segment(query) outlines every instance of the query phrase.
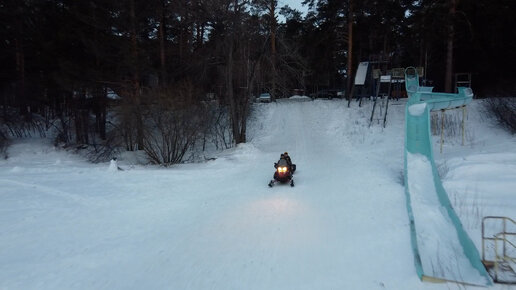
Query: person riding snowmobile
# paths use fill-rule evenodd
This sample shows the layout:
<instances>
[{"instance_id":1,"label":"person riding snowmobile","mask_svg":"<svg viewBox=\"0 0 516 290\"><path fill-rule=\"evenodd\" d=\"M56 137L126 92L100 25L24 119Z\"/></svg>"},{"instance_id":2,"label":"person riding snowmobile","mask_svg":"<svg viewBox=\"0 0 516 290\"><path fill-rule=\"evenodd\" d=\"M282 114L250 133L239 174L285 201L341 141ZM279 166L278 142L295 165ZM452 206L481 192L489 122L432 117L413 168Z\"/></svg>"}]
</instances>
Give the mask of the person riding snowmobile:
<instances>
[{"instance_id":1,"label":"person riding snowmobile","mask_svg":"<svg viewBox=\"0 0 516 290\"><path fill-rule=\"evenodd\" d=\"M285 159L290 167L292 171L292 173L294 173L296 168L295 164L293 164L289 155L288 156L288 152L284 152L284 154L282 154Z\"/></svg>"},{"instance_id":2,"label":"person riding snowmobile","mask_svg":"<svg viewBox=\"0 0 516 290\"><path fill-rule=\"evenodd\" d=\"M277 163L276 162L274 167L277 169L280 168L280 170L275 171L274 175L274 179L279 180L277 179L285 178L289 178L289 180L292 176L293 171L292 173L291 167L288 163L287 159L285 158L280 158L280 159ZM285 174L281 174L282 173L287 173ZM281 177L280 174L282 175Z\"/></svg>"},{"instance_id":3,"label":"person riding snowmobile","mask_svg":"<svg viewBox=\"0 0 516 290\"><path fill-rule=\"evenodd\" d=\"M284 152L287 154L281 154L278 162L274 163L274 168L275 166L276 170L273 176L274 179L269 182L269 187L272 187L276 181L283 182L281 183L290 182L290 186L294 186L293 174L295 170L296 166L295 164L292 164L290 157L289 157L287 152Z\"/></svg>"},{"instance_id":4,"label":"person riding snowmobile","mask_svg":"<svg viewBox=\"0 0 516 290\"><path fill-rule=\"evenodd\" d=\"M288 166L292 173L294 173L296 169L296 165L292 163L290 156L289 157L288 152L287 152L280 154L280 160L284 159L287 163ZM277 163L275 163L274 167L277 168Z\"/></svg>"},{"instance_id":5,"label":"person riding snowmobile","mask_svg":"<svg viewBox=\"0 0 516 290\"><path fill-rule=\"evenodd\" d=\"M276 163L274 163L274 167L277 168L278 164L281 160L283 160L285 161L287 166L289 167L289 171L294 172L296 168L296 165L292 163L290 156L289 157L288 152L287 152L280 154L280 158L278 162Z\"/></svg>"}]
</instances>

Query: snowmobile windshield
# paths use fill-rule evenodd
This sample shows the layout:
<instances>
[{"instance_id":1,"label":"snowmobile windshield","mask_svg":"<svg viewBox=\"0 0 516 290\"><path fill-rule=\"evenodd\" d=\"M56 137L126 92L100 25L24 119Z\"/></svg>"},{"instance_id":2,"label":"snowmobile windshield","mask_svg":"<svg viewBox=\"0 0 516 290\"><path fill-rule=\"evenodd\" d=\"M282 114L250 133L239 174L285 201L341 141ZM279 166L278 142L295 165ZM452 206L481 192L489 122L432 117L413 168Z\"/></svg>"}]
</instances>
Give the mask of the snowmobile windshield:
<instances>
[{"instance_id":1,"label":"snowmobile windshield","mask_svg":"<svg viewBox=\"0 0 516 290\"><path fill-rule=\"evenodd\" d=\"M284 159L280 159L277 164L279 165L277 166L284 166L284 167L288 166L288 164L286 160Z\"/></svg>"}]
</instances>

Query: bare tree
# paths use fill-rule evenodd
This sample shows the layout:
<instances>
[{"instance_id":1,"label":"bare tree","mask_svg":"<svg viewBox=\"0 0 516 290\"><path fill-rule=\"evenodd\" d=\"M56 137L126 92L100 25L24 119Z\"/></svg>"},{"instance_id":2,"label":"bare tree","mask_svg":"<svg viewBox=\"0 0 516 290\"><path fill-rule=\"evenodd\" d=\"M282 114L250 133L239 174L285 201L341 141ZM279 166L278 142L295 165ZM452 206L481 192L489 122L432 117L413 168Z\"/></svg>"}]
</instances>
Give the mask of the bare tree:
<instances>
[{"instance_id":1,"label":"bare tree","mask_svg":"<svg viewBox=\"0 0 516 290\"><path fill-rule=\"evenodd\" d=\"M220 19L216 25L221 29L220 33L225 37L219 39L220 43L219 48L219 58L221 62L218 64L222 78L221 84L224 88L224 101L228 104L229 115L234 141L237 144L246 142L246 126L249 109L250 93L249 79L254 79L254 71L255 65L250 66L251 58L248 50L246 46L247 41L246 32L243 28L243 24L248 1L242 0L222 0L219 4L219 11L223 14L216 16Z\"/></svg>"}]
</instances>

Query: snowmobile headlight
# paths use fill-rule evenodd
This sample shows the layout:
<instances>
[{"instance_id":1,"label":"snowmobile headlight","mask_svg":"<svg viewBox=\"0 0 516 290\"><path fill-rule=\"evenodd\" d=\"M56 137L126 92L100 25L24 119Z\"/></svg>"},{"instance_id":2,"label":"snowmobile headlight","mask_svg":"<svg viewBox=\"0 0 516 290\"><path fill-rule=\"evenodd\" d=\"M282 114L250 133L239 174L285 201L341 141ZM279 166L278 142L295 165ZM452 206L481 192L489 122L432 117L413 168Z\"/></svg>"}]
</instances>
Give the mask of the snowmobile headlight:
<instances>
[{"instance_id":1,"label":"snowmobile headlight","mask_svg":"<svg viewBox=\"0 0 516 290\"><path fill-rule=\"evenodd\" d=\"M287 167L278 167L278 172L282 173L287 171Z\"/></svg>"}]
</instances>

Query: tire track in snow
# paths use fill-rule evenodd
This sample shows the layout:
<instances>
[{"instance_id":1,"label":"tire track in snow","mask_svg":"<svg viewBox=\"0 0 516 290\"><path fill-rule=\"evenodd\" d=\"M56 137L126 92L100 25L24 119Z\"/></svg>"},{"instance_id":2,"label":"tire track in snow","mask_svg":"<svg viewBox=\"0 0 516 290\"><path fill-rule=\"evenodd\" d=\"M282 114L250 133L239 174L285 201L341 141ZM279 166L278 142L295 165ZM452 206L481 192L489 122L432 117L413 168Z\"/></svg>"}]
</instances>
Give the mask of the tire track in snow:
<instances>
[{"instance_id":1,"label":"tire track in snow","mask_svg":"<svg viewBox=\"0 0 516 290\"><path fill-rule=\"evenodd\" d=\"M0 183L9 184L30 189L31 192L36 191L59 198L86 206L98 205L98 202L94 202L87 198L74 194L46 186L38 184L9 180L4 179L0 179Z\"/></svg>"}]
</instances>

